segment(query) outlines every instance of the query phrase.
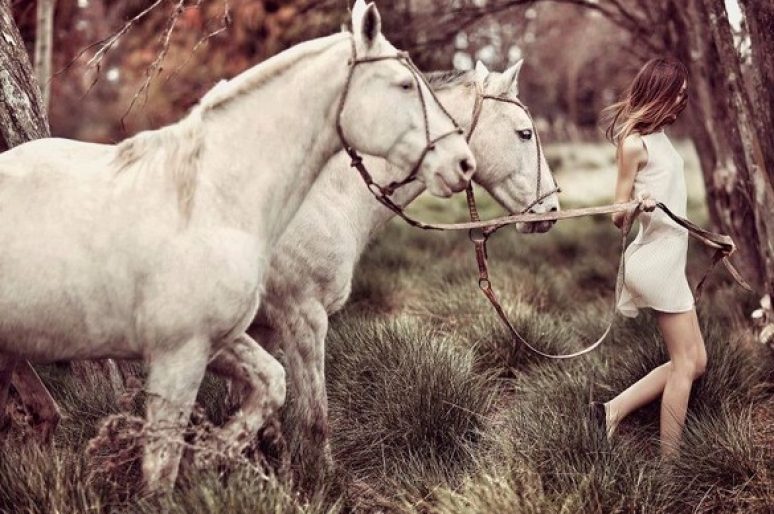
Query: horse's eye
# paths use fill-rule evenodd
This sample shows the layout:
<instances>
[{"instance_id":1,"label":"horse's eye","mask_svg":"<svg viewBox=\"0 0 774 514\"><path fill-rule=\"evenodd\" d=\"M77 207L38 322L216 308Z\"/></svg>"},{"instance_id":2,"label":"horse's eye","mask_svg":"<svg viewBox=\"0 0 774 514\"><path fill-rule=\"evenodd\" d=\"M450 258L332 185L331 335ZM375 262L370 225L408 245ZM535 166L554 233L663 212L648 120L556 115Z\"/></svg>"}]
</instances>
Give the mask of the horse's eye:
<instances>
[{"instance_id":1,"label":"horse's eye","mask_svg":"<svg viewBox=\"0 0 774 514\"><path fill-rule=\"evenodd\" d=\"M532 130L528 129L523 129L525 130L518 130L517 133L520 138L521 139L527 141L525 140L530 140L532 137Z\"/></svg>"},{"instance_id":2,"label":"horse's eye","mask_svg":"<svg viewBox=\"0 0 774 514\"><path fill-rule=\"evenodd\" d=\"M409 91L413 90L414 86L414 81L410 79L406 79L400 83L400 88L404 90L405 91Z\"/></svg>"}]
</instances>

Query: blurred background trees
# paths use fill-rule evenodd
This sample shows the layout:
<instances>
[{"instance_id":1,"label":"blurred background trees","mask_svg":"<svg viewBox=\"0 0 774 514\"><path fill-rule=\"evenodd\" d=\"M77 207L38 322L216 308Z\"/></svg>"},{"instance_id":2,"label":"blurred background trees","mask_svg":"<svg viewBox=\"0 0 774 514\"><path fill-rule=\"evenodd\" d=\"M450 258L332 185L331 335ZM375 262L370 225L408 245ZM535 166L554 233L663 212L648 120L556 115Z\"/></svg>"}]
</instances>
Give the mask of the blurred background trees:
<instances>
[{"instance_id":1,"label":"blurred background trees","mask_svg":"<svg viewBox=\"0 0 774 514\"><path fill-rule=\"evenodd\" d=\"M523 57L522 95L539 119L539 127L546 140L565 141L597 140L601 137L599 112L619 95L643 61L657 55L673 55L687 64L691 73L691 102L686 117L672 132L692 139L701 162L711 223L740 242L740 260L745 274L761 292L774 291L774 218L772 208L774 173L774 85L774 4L769 0L398 0L380 3L386 33L397 46L409 50L422 70L472 67L478 58L497 70ZM49 76L40 66L46 31L45 4L55 8L50 33L52 43L49 115L54 135L104 142L118 141L140 130L160 126L180 118L218 79L227 78L297 42L338 30L348 18L349 0L51 0L0 0L10 7L30 55L36 55L38 76Z\"/></svg>"}]
</instances>

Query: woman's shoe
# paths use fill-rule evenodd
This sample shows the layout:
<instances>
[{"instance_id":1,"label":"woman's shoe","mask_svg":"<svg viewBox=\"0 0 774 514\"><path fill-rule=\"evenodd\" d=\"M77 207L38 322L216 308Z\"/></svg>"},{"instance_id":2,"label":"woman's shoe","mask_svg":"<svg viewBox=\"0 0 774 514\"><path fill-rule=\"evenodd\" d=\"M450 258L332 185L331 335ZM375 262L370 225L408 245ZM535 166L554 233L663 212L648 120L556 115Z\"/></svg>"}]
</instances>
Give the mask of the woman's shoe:
<instances>
[{"instance_id":1,"label":"woman's shoe","mask_svg":"<svg viewBox=\"0 0 774 514\"><path fill-rule=\"evenodd\" d=\"M604 434L606 441L609 440L609 436L607 424L607 417L605 404L597 401L593 401L589 403L589 416L591 425L597 429L600 433Z\"/></svg>"}]
</instances>

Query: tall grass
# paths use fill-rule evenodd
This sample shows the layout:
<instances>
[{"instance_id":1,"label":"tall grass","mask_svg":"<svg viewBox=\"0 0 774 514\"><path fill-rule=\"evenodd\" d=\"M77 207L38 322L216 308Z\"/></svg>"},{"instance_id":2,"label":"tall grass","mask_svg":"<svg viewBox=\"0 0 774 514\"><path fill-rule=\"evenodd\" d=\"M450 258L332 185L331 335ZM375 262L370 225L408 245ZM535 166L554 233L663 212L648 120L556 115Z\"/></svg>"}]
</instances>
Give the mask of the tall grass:
<instances>
[{"instance_id":1,"label":"tall grass","mask_svg":"<svg viewBox=\"0 0 774 514\"><path fill-rule=\"evenodd\" d=\"M476 286L476 265L466 234L424 233L395 222L370 246L358 267L349 306L331 319L326 362L335 470L310 497L283 476L241 465L224 475L215 469L196 471L185 465L176 490L168 496L149 497L140 492L136 467L119 477L103 473L85 451L100 419L121 410L103 387L83 387L59 367L47 367L42 372L66 416L51 446L41 447L12 435L0 447L0 512L239 512L278 513L365 512L479 513L678 512L769 512L774 499L774 356L752 339L746 319L756 300L738 291L720 270L714 274L698 312L710 359L706 373L694 386L680 457L665 464L658 457L658 401L625 419L611 444L587 424L588 399L607 400L667 359L654 319L646 311L633 320L616 318L609 338L597 351L576 360L559 362L543 359L515 345ZM619 240L607 217L559 223L549 234L524 236L506 228L492 238L489 249L493 283L505 309L520 332L548 352L572 351L596 339L611 318ZM223 381L207 378L198 399L213 422L221 423L228 414ZM425 198L411 209L422 218L465 219L464 200L443 203ZM693 244L689 254L689 277L695 283L709 259ZM486 217L499 211L491 202L481 205ZM704 211L697 202L690 215L701 222ZM141 414L142 402L135 403L132 413Z\"/></svg>"},{"instance_id":2,"label":"tall grass","mask_svg":"<svg viewBox=\"0 0 774 514\"><path fill-rule=\"evenodd\" d=\"M403 317L393 320L376 322L356 317L339 321L329 337L329 394L331 406L331 429L336 435L333 441L334 458L345 473L361 484L367 484L374 494L385 495L396 488L409 487L416 491L427 491L439 483L454 483L465 470L474 469L475 455L496 389L491 377L475 370L475 355L471 350L460 348L426 325Z\"/></svg>"}]
</instances>

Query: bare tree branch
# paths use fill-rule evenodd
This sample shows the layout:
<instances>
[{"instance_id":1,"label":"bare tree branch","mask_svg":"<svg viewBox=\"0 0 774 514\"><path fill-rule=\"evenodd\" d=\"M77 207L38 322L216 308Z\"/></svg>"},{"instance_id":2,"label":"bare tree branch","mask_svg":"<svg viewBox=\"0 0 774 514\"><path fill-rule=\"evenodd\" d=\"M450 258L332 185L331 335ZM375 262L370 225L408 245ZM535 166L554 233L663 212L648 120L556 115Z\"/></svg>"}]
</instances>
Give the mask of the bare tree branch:
<instances>
[{"instance_id":1,"label":"bare tree branch","mask_svg":"<svg viewBox=\"0 0 774 514\"><path fill-rule=\"evenodd\" d=\"M37 6L35 52L34 53L34 67L38 82L41 89L42 104L47 110L50 96L50 85L52 61L52 53L54 18L54 11L57 0L37 0Z\"/></svg>"},{"instance_id":2,"label":"bare tree branch","mask_svg":"<svg viewBox=\"0 0 774 514\"><path fill-rule=\"evenodd\" d=\"M178 0L171 15L167 22L166 26L160 37L162 45L155 59L145 71L146 77L143 83L133 96L126 111L121 118L121 124L124 125L125 118L129 115L133 107L141 95L144 97L144 102L147 102L149 87L154 76L159 74L162 70L161 66L169 50L170 44L170 40L184 7L185 0Z\"/></svg>"},{"instance_id":3,"label":"bare tree branch","mask_svg":"<svg viewBox=\"0 0 774 514\"><path fill-rule=\"evenodd\" d=\"M230 5L228 0L224 0L224 12L221 18L222 24L220 27L202 36L193 46L190 53L183 63L176 67L166 78L165 83L167 82L175 76L190 63L197 51L200 47L206 44L213 38L225 31L230 27L232 19L231 18ZM197 4L201 2L201 0Z\"/></svg>"}]
</instances>

